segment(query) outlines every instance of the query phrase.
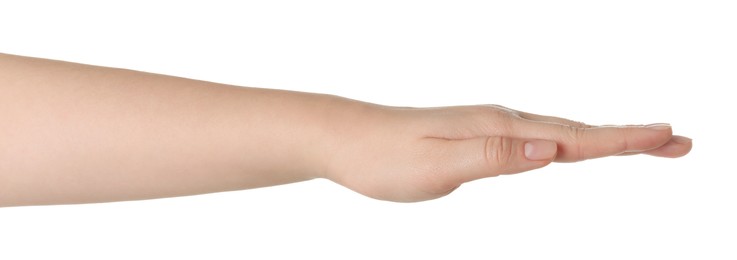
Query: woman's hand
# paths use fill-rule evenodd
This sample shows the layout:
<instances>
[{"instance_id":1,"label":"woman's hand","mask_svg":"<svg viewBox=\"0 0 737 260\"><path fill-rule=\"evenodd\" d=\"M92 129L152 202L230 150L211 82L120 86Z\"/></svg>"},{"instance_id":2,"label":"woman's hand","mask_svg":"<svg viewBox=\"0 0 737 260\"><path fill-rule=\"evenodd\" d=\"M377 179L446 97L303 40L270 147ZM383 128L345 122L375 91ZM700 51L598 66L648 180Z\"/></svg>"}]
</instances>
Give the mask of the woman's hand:
<instances>
[{"instance_id":1,"label":"woman's hand","mask_svg":"<svg viewBox=\"0 0 737 260\"><path fill-rule=\"evenodd\" d=\"M505 174L513 174L540 168L552 162L574 162L613 155L644 154L665 157L679 157L688 153L692 145L691 140L685 137L672 135L671 125L665 124L618 126L592 126L566 119L522 112L496 105L431 108L422 109L382 107L363 104L358 104L355 109L347 109L343 116L329 134L334 136L328 149L326 177L357 192L377 199L408 202L434 199L448 194L465 182Z\"/></svg>"}]
</instances>

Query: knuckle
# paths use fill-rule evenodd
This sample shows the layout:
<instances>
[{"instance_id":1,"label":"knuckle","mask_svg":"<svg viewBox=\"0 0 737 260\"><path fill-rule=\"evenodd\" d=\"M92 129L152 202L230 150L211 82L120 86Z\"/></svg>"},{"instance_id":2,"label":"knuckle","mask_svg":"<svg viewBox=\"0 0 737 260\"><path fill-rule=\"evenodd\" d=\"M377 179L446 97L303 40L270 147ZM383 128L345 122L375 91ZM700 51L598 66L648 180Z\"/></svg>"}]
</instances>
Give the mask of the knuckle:
<instances>
[{"instance_id":1,"label":"knuckle","mask_svg":"<svg viewBox=\"0 0 737 260\"><path fill-rule=\"evenodd\" d=\"M578 142L583 141L586 135L586 129L573 126L563 125L560 126L563 127L565 132L568 133L568 136L572 142Z\"/></svg>"},{"instance_id":2,"label":"knuckle","mask_svg":"<svg viewBox=\"0 0 737 260\"><path fill-rule=\"evenodd\" d=\"M519 118L521 117L519 111L518 111L511 109L498 105L489 105L484 107L490 113L497 117L502 118L510 119Z\"/></svg>"},{"instance_id":3,"label":"knuckle","mask_svg":"<svg viewBox=\"0 0 737 260\"><path fill-rule=\"evenodd\" d=\"M570 156L570 161L582 161L587 158L584 147L583 143L586 139L587 133L586 129L573 126L567 126L563 125L564 130L568 135L568 140L571 145L571 149L567 152Z\"/></svg>"},{"instance_id":4,"label":"knuckle","mask_svg":"<svg viewBox=\"0 0 737 260\"><path fill-rule=\"evenodd\" d=\"M509 108L496 104L489 104L484 107L491 108L496 111L503 112L509 114L519 114L519 112L515 110Z\"/></svg>"},{"instance_id":5,"label":"knuckle","mask_svg":"<svg viewBox=\"0 0 737 260\"><path fill-rule=\"evenodd\" d=\"M519 119L519 115L515 112L507 109L499 109L494 107L482 106L477 114L476 121L481 128L480 130L488 135L496 136L507 135L513 132L516 125L516 120Z\"/></svg>"},{"instance_id":6,"label":"knuckle","mask_svg":"<svg viewBox=\"0 0 737 260\"><path fill-rule=\"evenodd\" d=\"M485 160L488 166L492 167L503 168L509 165L513 159L514 155L514 151L512 141L511 139L503 137L488 137L486 141L485 148Z\"/></svg>"}]
</instances>

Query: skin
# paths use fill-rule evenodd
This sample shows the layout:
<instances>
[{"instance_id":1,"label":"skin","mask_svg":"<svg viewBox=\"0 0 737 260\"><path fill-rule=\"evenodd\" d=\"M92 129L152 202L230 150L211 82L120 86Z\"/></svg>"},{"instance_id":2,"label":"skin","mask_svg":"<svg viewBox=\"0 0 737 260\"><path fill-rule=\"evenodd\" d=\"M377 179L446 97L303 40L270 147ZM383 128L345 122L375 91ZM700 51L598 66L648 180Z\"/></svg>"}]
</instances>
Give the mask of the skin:
<instances>
[{"instance_id":1,"label":"skin","mask_svg":"<svg viewBox=\"0 0 737 260\"><path fill-rule=\"evenodd\" d=\"M0 54L0 206L66 204L148 199L264 187L324 177L367 196L383 200L409 202L433 199L447 195L463 183L477 179L534 170L554 162L573 162L621 154L646 154L663 157L679 157L688 153L693 145L690 139L672 134L672 128L666 124L643 126L592 126L565 119L527 113L493 105L423 108L389 107L328 95L234 86L135 71Z\"/></svg>"}]
</instances>

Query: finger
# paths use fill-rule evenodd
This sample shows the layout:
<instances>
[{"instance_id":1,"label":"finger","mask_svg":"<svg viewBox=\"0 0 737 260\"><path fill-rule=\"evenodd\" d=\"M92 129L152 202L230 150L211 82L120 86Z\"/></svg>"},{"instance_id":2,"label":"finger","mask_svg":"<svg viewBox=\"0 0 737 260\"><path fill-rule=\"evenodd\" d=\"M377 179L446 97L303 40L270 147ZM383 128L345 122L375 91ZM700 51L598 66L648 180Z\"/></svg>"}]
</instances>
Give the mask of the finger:
<instances>
[{"instance_id":1,"label":"finger","mask_svg":"<svg viewBox=\"0 0 737 260\"><path fill-rule=\"evenodd\" d=\"M683 156L689 153L692 148L692 140L689 138L681 136L673 136L667 143L657 148L651 150L641 151L636 151L626 152L619 155L628 155L645 154L660 157L675 158Z\"/></svg>"},{"instance_id":2,"label":"finger","mask_svg":"<svg viewBox=\"0 0 737 260\"><path fill-rule=\"evenodd\" d=\"M584 128L593 127L581 122L575 121L568 119L558 117L541 115L517 110L506 107L499 105L489 105L492 107L506 112L510 114L518 116L520 118L533 121L541 122L554 123L575 127Z\"/></svg>"},{"instance_id":3,"label":"finger","mask_svg":"<svg viewBox=\"0 0 737 260\"><path fill-rule=\"evenodd\" d=\"M471 139L455 140L444 140L443 148L444 156L440 167L451 181L458 184L482 178L496 176L503 174L512 174L539 168L549 164L555 158L557 146L555 142L544 140L528 140L503 137L480 137Z\"/></svg>"},{"instance_id":4,"label":"finger","mask_svg":"<svg viewBox=\"0 0 737 260\"><path fill-rule=\"evenodd\" d=\"M542 122L555 123L569 126L573 127L584 128L589 128L593 126L581 122L575 121L568 119L550 116L546 116L519 111L517 113L521 118L534 121Z\"/></svg>"},{"instance_id":5,"label":"finger","mask_svg":"<svg viewBox=\"0 0 737 260\"><path fill-rule=\"evenodd\" d=\"M553 140L558 144L558 152L555 162L571 162L620 154L633 151L646 151L655 149L667 143L672 138L672 130L669 124L655 124L646 126L604 127L581 128L557 124L527 121L521 121L516 123L509 135L518 138L523 138Z\"/></svg>"}]
</instances>

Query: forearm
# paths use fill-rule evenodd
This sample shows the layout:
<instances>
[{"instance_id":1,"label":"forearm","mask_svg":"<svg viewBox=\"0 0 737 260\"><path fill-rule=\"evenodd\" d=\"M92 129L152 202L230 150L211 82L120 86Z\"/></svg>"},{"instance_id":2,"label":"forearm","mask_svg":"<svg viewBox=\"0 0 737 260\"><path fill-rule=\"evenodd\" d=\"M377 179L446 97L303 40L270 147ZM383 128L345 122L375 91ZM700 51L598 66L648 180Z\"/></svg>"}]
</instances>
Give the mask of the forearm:
<instances>
[{"instance_id":1,"label":"forearm","mask_svg":"<svg viewBox=\"0 0 737 260\"><path fill-rule=\"evenodd\" d=\"M0 205L97 202L165 197L267 186L304 180L321 176L324 167L321 146L330 126L331 115L337 113L334 102L347 102L331 96L294 92L239 87L140 72L13 56L0 54Z\"/></svg>"}]
</instances>

